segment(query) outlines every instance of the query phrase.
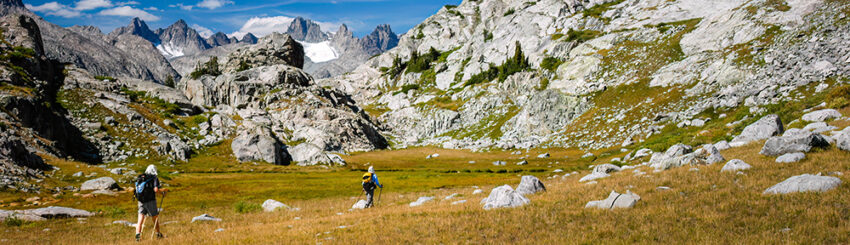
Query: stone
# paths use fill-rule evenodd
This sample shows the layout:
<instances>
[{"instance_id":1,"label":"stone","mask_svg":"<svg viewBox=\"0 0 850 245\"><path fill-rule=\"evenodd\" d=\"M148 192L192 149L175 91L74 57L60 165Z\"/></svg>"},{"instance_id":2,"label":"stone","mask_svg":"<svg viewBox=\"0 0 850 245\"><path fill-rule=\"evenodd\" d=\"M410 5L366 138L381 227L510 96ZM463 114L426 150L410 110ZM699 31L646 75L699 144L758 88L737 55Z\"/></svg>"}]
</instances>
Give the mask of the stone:
<instances>
[{"instance_id":1,"label":"stone","mask_svg":"<svg viewBox=\"0 0 850 245\"><path fill-rule=\"evenodd\" d=\"M725 161L725 158L721 155L719 151L714 145L710 144L704 144L701 149L698 149L695 153L698 157L703 158L707 164L712 164Z\"/></svg>"},{"instance_id":2,"label":"stone","mask_svg":"<svg viewBox=\"0 0 850 245\"><path fill-rule=\"evenodd\" d=\"M191 147L180 139L178 136L167 133L163 133L158 135L156 141L159 145L154 148L160 154L166 156L174 160L183 161L188 160L192 152Z\"/></svg>"},{"instance_id":3,"label":"stone","mask_svg":"<svg viewBox=\"0 0 850 245\"><path fill-rule=\"evenodd\" d=\"M778 115L772 114L763 117L757 121L745 127L741 134L734 138L730 144L730 146L736 147L741 146L753 141L767 139L773 136L781 135L784 131L784 128Z\"/></svg>"},{"instance_id":4,"label":"stone","mask_svg":"<svg viewBox=\"0 0 850 245\"><path fill-rule=\"evenodd\" d=\"M779 156L775 161L778 163L789 163L798 162L802 160L806 157L805 153L799 152L795 152L797 153L789 153Z\"/></svg>"},{"instance_id":5,"label":"stone","mask_svg":"<svg viewBox=\"0 0 850 245\"><path fill-rule=\"evenodd\" d=\"M736 172L742 170L747 170L751 168L751 165L750 165L743 161L739 159L733 159L728 162L722 167L721 172L725 172L729 171Z\"/></svg>"},{"instance_id":6,"label":"stone","mask_svg":"<svg viewBox=\"0 0 850 245\"><path fill-rule=\"evenodd\" d=\"M802 116L802 120L812 122L822 122L833 119L839 118L843 115L835 109L823 109L821 110L813 111L805 114Z\"/></svg>"},{"instance_id":7,"label":"stone","mask_svg":"<svg viewBox=\"0 0 850 245\"><path fill-rule=\"evenodd\" d=\"M494 161L493 164L495 166L505 166L506 164L506 162L502 161Z\"/></svg>"},{"instance_id":8,"label":"stone","mask_svg":"<svg viewBox=\"0 0 850 245\"><path fill-rule=\"evenodd\" d=\"M258 128L244 130L240 131L238 136L234 138L231 144L231 148L235 157L241 162L262 161L277 165L288 165L293 159L288 153L284 151L284 146L267 128L257 127Z\"/></svg>"},{"instance_id":9,"label":"stone","mask_svg":"<svg viewBox=\"0 0 850 245\"><path fill-rule=\"evenodd\" d=\"M616 165L612 164L602 164L595 166L592 171L592 173L600 173L609 174L614 172L618 172L622 170L622 168Z\"/></svg>"},{"instance_id":10,"label":"stone","mask_svg":"<svg viewBox=\"0 0 850 245\"><path fill-rule=\"evenodd\" d=\"M96 179L88 180L82 184L80 189L83 191L92 190L116 190L120 189L117 183L113 178L109 177L102 177Z\"/></svg>"},{"instance_id":11,"label":"stone","mask_svg":"<svg viewBox=\"0 0 850 245\"><path fill-rule=\"evenodd\" d=\"M355 209L365 209L368 201L360 199L362 200L359 200L350 208Z\"/></svg>"},{"instance_id":12,"label":"stone","mask_svg":"<svg viewBox=\"0 0 850 245\"><path fill-rule=\"evenodd\" d=\"M647 148L643 148L635 152L635 154L630 158L633 159L637 159L642 158L648 156L650 156L653 152L652 150Z\"/></svg>"},{"instance_id":13,"label":"stone","mask_svg":"<svg viewBox=\"0 0 850 245\"><path fill-rule=\"evenodd\" d=\"M452 193L454 194L449 195L444 198L444 200L448 200L453 199L453 198L458 196L460 194L456 193Z\"/></svg>"},{"instance_id":14,"label":"stone","mask_svg":"<svg viewBox=\"0 0 850 245\"><path fill-rule=\"evenodd\" d=\"M137 225L136 223L132 223L128 221L123 220L119 220L117 221L113 221L112 224L125 225L123 226L132 227L137 227Z\"/></svg>"},{"instance_id":15,"label":"stone","mask_svg":"<svg viewBox=\"0 0 850 245\"><path fill-rule=\"evenodd\" d=\"M73 218L90 217L94 215L93 213L83 210L64 207L51 206L43 208L27 210L21 211L25 214L33 215L48 219L63 218Z\"/></svg>"},{"instance_id":16,"label":"stone","mask_svg":"<svg viewBox=\"0 0 850 245\"><path fill-rule=\"evenodd\" d=\"M537 158L549 158L550 156L550 154L548 153L544 153L539 155L538 154Z\"/></svg>"},{"instance_id":17,"label":"stone","mask_svg":"<svg viewBox=\"0 0 850 245\"><path fill-rule=\"evenodd\" d=\"M415 207L423 205L423 204L432 200L436 198L434 197L429 197L425 196L427 197L420 197L415 201L410 203L409 206L411 207Z\"/></svg>"},{"instance_id":18,"label":"stone","mask_svg":"<svg viewBox=\"0 0 850 245\"><path fill-rule=\"evenodd\" d=\"M610 175L606 173L598 172L592 172L592 173L585 176L580 179L579 182L593 181L599 179L609 177Z\"/></svg>"},{"instance_id":19,"label":"stone","mask_svg":"<svg viewBox=\"0 0 850 245\"><path fill-rule=\"evenodd\" d=\"M815 147L825 147L829 146L829 142L821 135L816 133L801 133L796 135L772 137L766 141L760 153L760 154L768 156L777 156L789 153L802 152L808 152Z\"/></svg>"},{"instance_id":20,"label":"stone","mask_svg":"<svg viewBox=\"0 0 850 245\"><path fill-rule=\"evenodd\" d=\"M198 222L213 221L218 222L223 221L219 218L217 218L207 214L202 214L202 215L195 217L193 217L191 222L193 223L197 221Z\"/></svg>"},{"instance_id":21,"label":"stone","mask_svg":"<svg viewBox=\"0 0 850 245\"><path fill-rule=\"evenodd\" d=\"M640 196L637 195L628 191L622 194L612 191L607 198L603 200L591 201L586 204L585 208L613 209L620 208L632 208L640 200Z\"/></svg>"},{"instance_id":22,"label":"stone","mask_svg":"<svg viewBox=\"0 0 850 245\"><path fill-rule=\"evenodd\" d=\"M724 141L720 141L714 144L714 146L717 150L721 151L726 150L732 147L730 145L727 141L723 140Z\"/></svg>"},{"instance_id":23,"label":"stone","mask_svg":"<svg viewBox=\"0 0 850 245\"><path fill-rule=\"evenodd\" d=\"M475 195L483 193L483 190L479 189L477 189L473 191L472 194Z\"/></svg>"},{"instance_id":24,"label":"stone","mask_svg":"<svg viewBox=\"0 0 850 245\"><path fill-rule=\"evenodd\" d=\"M31 214L23 213L19 211L14 211L0 210L0 221L4 221L8 218L12 218L19 219L19 220L31 222L42 221L46 220L46 218L37 215Z\"/></svg>"},{"instance_id":25,"label":"stone","mask_svg":"<svg viewBox=\"0 0 850 245\"><path fill-rule=\"evenodd\" d=\"M451 205L455 205L462 204L467 202L467 200L457 200L459 201L455 201L451 203Z\"/></svg>"},{"instance_id":26,"label":"stone","mask_svg":"<svg viewBox=\"0 0 850 245\"><path fill-rule=\"evenodd\" d=\"M81 171L75 173L71 176L76 177L81 177L85 174Z\"/></svg>"},{"instance_id":27,"label":"stone","mask_svg":"<svg viewBox=\"0 0 850 245\"><path fill-rule=\"evenodd\" d=\"M264 211L267 212L272 212L279 208L285 209L289 209L291 208L287 205L281 202L271 199L267 199L267 200L263 202L262 206Z\"/></svg>"},{"instance_id":28,"label":"stone","mask_svg":"<svg viewBox=\"0 0 850 245\"><path fill-rule=\"evenodd\" d=\"M839 178L830 176L822 176L816 175L805 174L791 177L765 190L762 194L785 194L799 192L824 192L838 187L842 182Z\"/></svg>"},{"instance_id":29,"label":"stone","mask_svg":"<svg viewBox=\"0 0 850 245\"><path fill-rule=\"evenodd\" d=\"M522 206L531 202L525 197L521 194L516 191L509 185L504 185L495 188L491 191L490 195L486 198L482 199L480 203L482 204L484 209L487 210L498 208L506 208Z\"/></svg>"},{"instance_id":30,"label":"stone","mask_svg":"<svg viewBox=\"0 0 850 245\"><path fill-rule=\"evenodd\" d=\"M524 160L519 162L515 165L521 165L519 166L526 165L528 164L528 162Z\"/></svg>"},{"instance_id":31,"label":"stone","mask_svg":"<svg viewBox=\"0 0 850 245\"><path fill-rule=\"evenodd\" d=\"M544 185L537 177L529 175L521 177L521 182L516 188L516 192L523 195L533 194L542 191L547 191Z\"/></svg>"}]
</instances>

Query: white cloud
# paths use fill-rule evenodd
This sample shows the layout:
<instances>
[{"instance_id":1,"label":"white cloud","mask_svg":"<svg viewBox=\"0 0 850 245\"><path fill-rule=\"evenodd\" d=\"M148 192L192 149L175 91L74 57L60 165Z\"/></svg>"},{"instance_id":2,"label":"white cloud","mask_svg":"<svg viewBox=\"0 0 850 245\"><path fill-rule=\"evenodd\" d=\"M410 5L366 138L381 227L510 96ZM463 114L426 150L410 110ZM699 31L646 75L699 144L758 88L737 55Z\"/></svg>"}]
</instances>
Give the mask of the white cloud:
<instances>
[{"instance_id":1,"label":"white cloud","mask_svg":"<svg viewBox=\"0 0 850 245\"><path fill-rule=\"evenodd\" d=\"M191 9L195 6L193 5L185 5L181 3L177 3L179 4L173 4L168 6L174 8L175 8L179 7L180 9L187 10L193 10Z\"/></svg>"},{"instance_id":2,"label":"white cloud","mask_svg":"<svg viewBox=\"0 0 850 245\"><path fill-rule=\"evenodd\" d=\"M143 10L138 9L128 6L121 6L123 7L118 7L104 10L98 13L100 15L115 16L138 17L143 20L148 21L156 21L160 19L160 17L150 14Z\"/></svg>"},{"instance_id":3,"label":"white cloud","mask_svg":"<svg viewBox=\"0 0 850 245\"><path fill-rule=\"evenodd\" d=\"M162 11L156 7L151 6L151 7L144 8L144 10L153 11Z\"/></svg>"},{"instance_id":4,"label":"white cloud","mask_svg":"<svg viewBox=\"0 0 850 245\"><path fill-rule=\"evenodd\" d=\"M34 6L30 4L24 5L29 9L36 12L41 12L45 14L45 15L49 15L58 16L66 18L71 18L78 17L82 15L82 13L74 10L68 6L61 4L57 2L49 2L38 6Z\"/></svg>"},{"instance_id":5,"label":"white cloud","mask_svg":"<svg viewBox=\"0 0 850 245\"><path fill-rule=\"evenodd\" d=\"M139 5L140 3L136 1L129 1L125 2L118 2L115 4L121 6L132 5Z\"/></svg>"},{"instance_id":6,"label":"white cloud","mask_svg":"<svg viewBox=\"0 0 850 245\"><path fill-rule=\"evenodd\" d=\"M101 8L106 8L111 7L114 5L109 1L111 0L81 0L75 3L75 10L83 11L87 10L91 10Z\"/></svg>"},{"instance_id":7,"label":"white cloud","mask_svg":"<svg viewBox=\"0 0 850 245\"><path fill-rule=\"evenodd\" d=\"M203 1L199 2L196 6L200 8L214 9L222 7L225 5L230 4L234 4L234 2L233 1L225 0L201 0Z\"/></svg>"},{"instance_id":8,"label":"white cloud","mask_svg":"<svg viewBox=\"0 0 850 245\"><path fill-rule=\"evenodd\" d=\"M273 17L253 17L246 22L239 30L235 32L230 34L230 35L241 39L245 34L250 33L254 34L256 36L260 37L276 32L282 33L286 31L288 27L294 18L289 17L285 16L277 16Z\"/></svg>"},{"instance_id":9,"label":"white cloud","mask_svg":"<svg viewBox=\"0 0 850 245\"><path fill-rule=\"evenodd\" d=\"M294 18L286 16L275 16L271 17L252 17L237 31L230 34L228 36L236 37L240 39L247 33L251 33L258 37L262 37L275 32L283 33L286 32ZM336 31L340 25L339 23L319 22L314 21L321 27L323 32Z\"/></svg>"},{"instance_id":10,"label":"white cloud","mask_svg":"<svg viewBox=\"0 0 850 245\"><path fill-rule=\"evenodd\" d=\"M197 24L192 24L191 27L192 28L196 30L199 34L201 36L204 38L208 38L213 35L213 31L208 28L201 26Z\"/></svg>"}]
</instances>

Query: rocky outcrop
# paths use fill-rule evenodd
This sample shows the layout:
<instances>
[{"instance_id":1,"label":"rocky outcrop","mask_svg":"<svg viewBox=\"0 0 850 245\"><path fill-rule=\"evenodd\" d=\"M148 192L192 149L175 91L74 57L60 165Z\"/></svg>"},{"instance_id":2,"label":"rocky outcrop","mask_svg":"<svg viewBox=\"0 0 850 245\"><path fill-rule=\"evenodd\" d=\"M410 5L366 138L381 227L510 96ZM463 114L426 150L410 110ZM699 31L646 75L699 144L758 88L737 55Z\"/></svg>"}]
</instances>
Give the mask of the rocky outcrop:
<instances>
[{"instance_id":1,"label":"rocky outcrop","mask_svg":"<svg viewBox=\"0 0 850 245\"><path fill-rule=\"evenodd\" d=\"M180 139L178 136L167 133L161 133L156 140L157 145L155 149L159 154L165 156L170 159L177 161L187 161L193 151L191 147Z\"/></svg>"},{"instance_id":2,"label":"rocky outcrop","mask_svg":"<svg viewBox=\"0 0 850 245\"><path fill-rule=\"evenodd\" d=\"M763 194L786 194L798 192L824 192L838 187L842 182L839 178L828 176L813 175L807 174L800 175L791 177L775 185L770 187L763 192Z\"/></svg>"},{"instance_id":3,"label":"rocky outcrop","mask_svg":"<svg viewBox=\"0 0 850 245\"><path fill-rule=\"evenodd\" d=\"M832 109L822 109L824 110L819 110L810 112L805 114L802 116L802 120L812 122L825 122L823 121L839 118L842 116L841 113L836 110Z\"/></svg>"},{"instance_id":4,"label":"rocky outcrop","mask_svg":"<svg viewBox=\"0 0 850 245\"><path fill-rule=\"evenodd\" d=\"M230 54L227 62L224 66L224 71L229 72L234 72L239 70L243 63L250 68L263 66L282 65L287 65L298 68L303 68L304 64L304 50L303 46L290 36L285 34L273 33L262 38L254 45L238 49Z\"/></svg>"},{"instance_id":5,"label":"rocky outcrop","mask_svg":"<svg viewBox=\"0 0 850 245\"><path fill-rule=\"evenodd\" d=\"M267 129L262 127L257 127L240 131L237 137L232 141L231 146L234 155L240 162L261 161L277 165L288 165L292 160L291 156L287 153L285 146Z\"/></svg>"}]
</instances>

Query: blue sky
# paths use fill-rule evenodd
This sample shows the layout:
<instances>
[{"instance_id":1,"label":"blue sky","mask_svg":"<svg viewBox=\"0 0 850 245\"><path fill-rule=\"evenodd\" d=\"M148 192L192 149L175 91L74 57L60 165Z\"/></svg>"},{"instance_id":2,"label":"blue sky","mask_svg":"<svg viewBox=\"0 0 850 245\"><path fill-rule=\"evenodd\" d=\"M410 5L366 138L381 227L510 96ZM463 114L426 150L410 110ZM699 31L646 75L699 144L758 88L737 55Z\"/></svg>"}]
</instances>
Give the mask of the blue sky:
<instances>
[{"instance_id":1,"label":"blue sky","mask_svg":"<svg viewBox=\"0 0 850 245\"><path fill-rule=\"evenodd\" d=\"M133 17L140 17L153 29L166 27L179 19L185 19L187 23L206 36L218 31L238 36L248 32L263 35L276 30L283 33L293 17L300 16L318 21L325 31L336 31L339 25L345 23L358 37L370 33L377 24L389 23L397 34L402 34L439 10L443 5L450 4L458 5L462 0L293 0L271 1L247 0L23 0L27 7L51 22L65 27L75 25L93 25L107 33L118 27L127 25Z\"/></svg>"}]
</instances>

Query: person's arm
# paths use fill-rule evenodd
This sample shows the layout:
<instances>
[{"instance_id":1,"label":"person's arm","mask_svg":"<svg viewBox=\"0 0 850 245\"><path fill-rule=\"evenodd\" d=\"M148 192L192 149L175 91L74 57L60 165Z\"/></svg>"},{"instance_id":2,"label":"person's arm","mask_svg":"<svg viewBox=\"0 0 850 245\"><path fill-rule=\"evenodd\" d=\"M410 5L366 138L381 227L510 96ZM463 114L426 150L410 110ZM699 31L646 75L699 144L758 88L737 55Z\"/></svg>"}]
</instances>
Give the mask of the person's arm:
<instances>
[{"instance_id":1,"label":"person's arm","mask_svg":"<svg viewBox=\"0 0 850 245\"><path fill-rule=\"evenodd\" d=\"M373 179L375 183L378 187L383 188L383 186L379 183L378 178L376 174L371 175L373 176Z\"/></svg>"},{"instance_id":2,"label":"person's arm","mask_svg":"<svg viewBox=\"0 0 850 245\"><path fill-rule=\"evenodd\" d=\"M164 193L168 191L167 189L162 188L161 184L158 178L154 179L154 192L157 193Z\"/></svg>"}]
</instances>

